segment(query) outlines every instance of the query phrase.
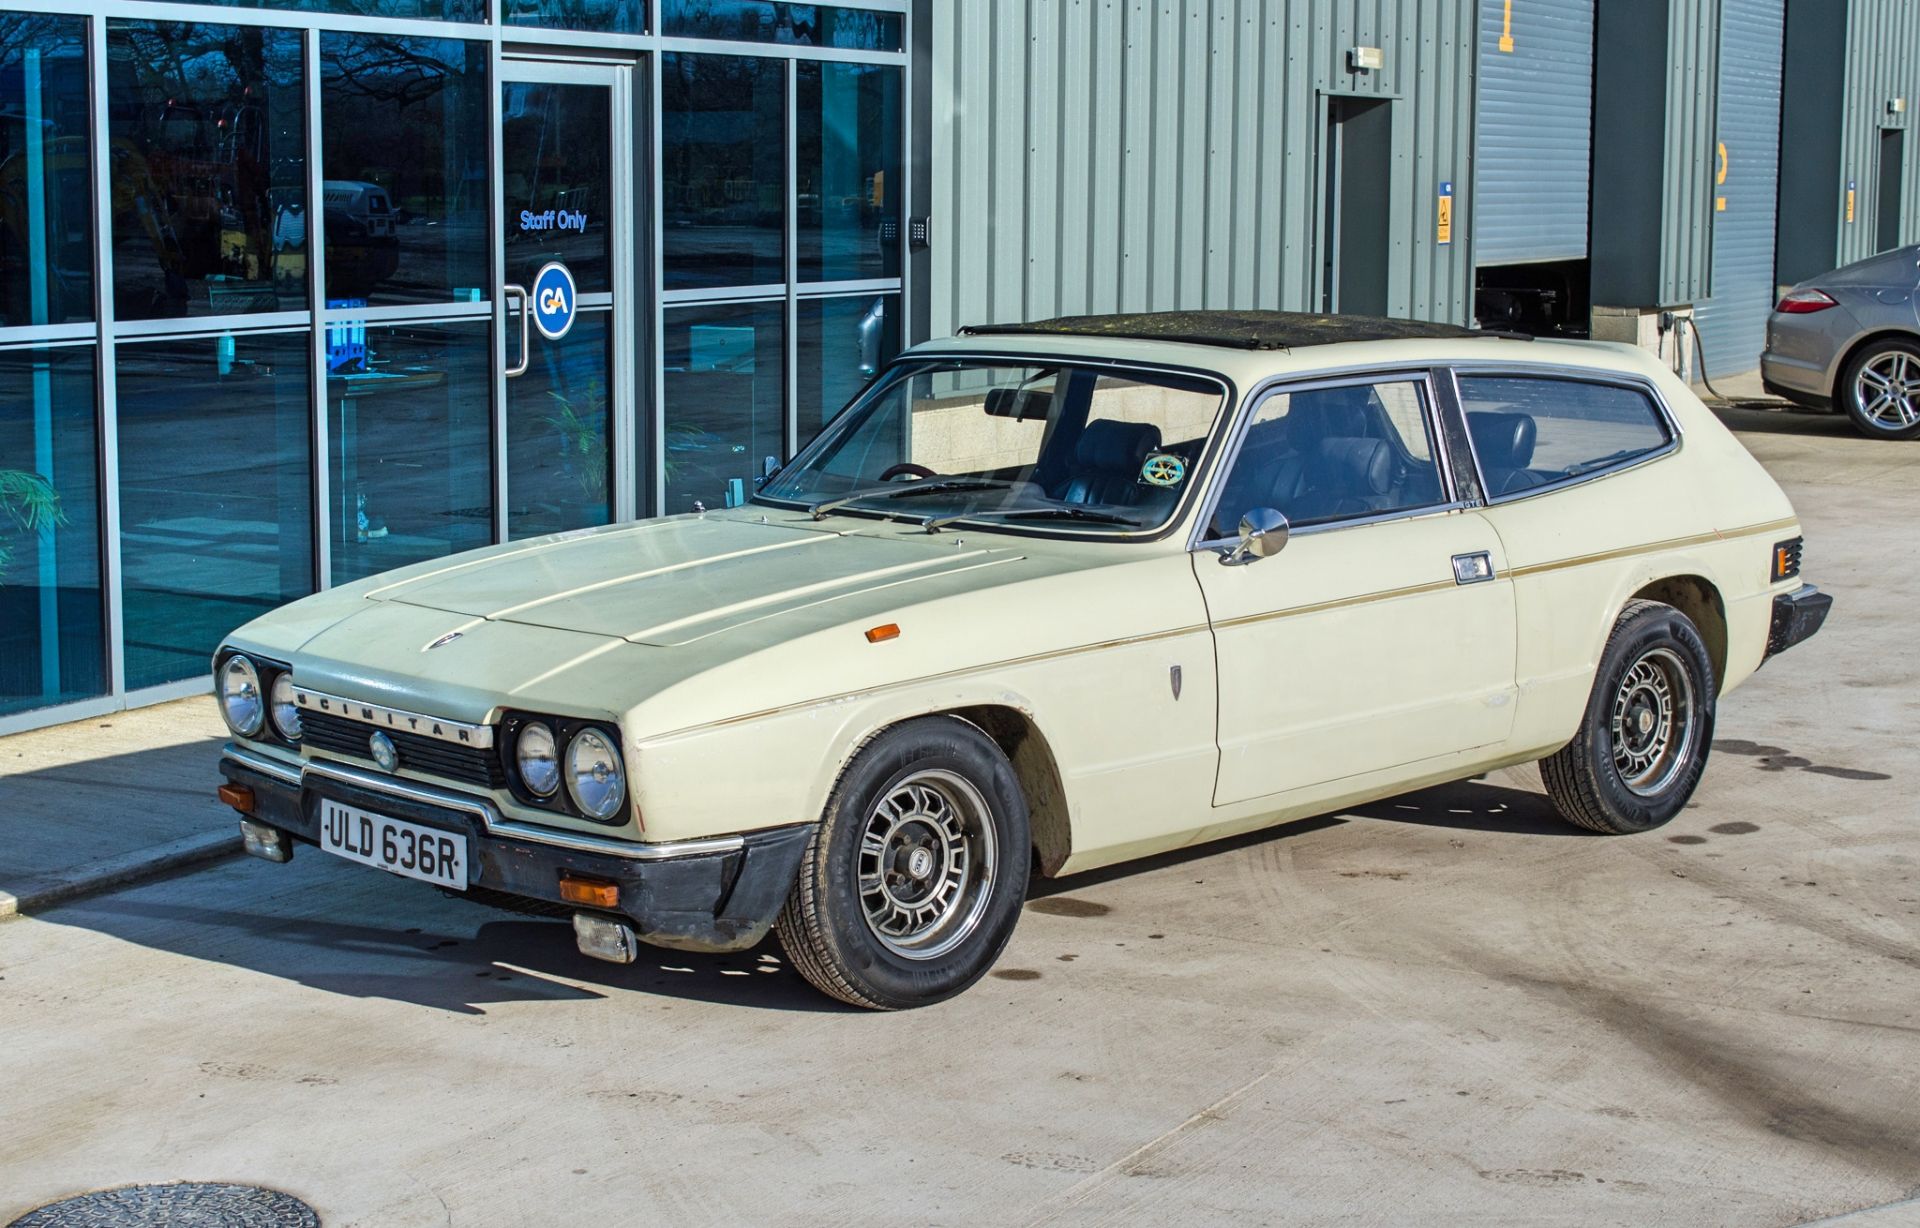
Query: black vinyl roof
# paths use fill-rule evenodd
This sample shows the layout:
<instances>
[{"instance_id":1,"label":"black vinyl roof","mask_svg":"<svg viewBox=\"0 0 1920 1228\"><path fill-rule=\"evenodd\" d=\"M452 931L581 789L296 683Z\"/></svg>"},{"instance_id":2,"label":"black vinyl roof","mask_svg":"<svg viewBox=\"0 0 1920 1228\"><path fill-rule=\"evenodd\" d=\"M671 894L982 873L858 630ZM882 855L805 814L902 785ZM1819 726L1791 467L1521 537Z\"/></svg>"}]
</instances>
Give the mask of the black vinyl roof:
<instances>
[{"instance_id":1,"label":"black vinyl roof","mask_svg":"<svg viewBox=\"0 0 1920 1228\"><path fill-rule=\"evenodd\" d=\"M1300 312L1203 310L1065 317L1028 323L975 325L960 329L961 336L1050 335L1118 338L1189 343L1252 350L1282 350L1317 345L1367 341L1488 336L1527 339L1524 335L1470 329L1450 324L1354 315L1324 315Z\"/></svg>"}]
</instances>

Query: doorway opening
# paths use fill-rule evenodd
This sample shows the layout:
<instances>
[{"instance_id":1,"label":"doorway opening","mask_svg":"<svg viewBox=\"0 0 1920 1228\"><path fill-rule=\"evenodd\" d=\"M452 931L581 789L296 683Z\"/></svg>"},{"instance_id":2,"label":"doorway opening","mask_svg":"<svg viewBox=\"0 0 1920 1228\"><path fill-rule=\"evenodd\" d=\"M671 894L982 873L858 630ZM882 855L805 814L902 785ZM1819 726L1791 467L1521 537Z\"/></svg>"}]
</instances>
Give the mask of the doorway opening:
<instances>
[{"instance_id":1,"label":"doorway opening","mask_svg":"<svg viewBox=\"0 0 1920 1228\"><path fill-rule=\"evenodd\" d=\"M1324 182L1322 310L1328 313L1386 315L1388 306L1389 211L1392 185L1391 154L1392 118L1391 101L1350 97L1329 97L1323 156Z\"/></svg>"},{"instance_id":2,"label":"doorway opening","mask_svg":"<svg viewBox=\"0 0 1920 1228\"><path fill-rule=\"evenodd\" d=\"M1900 246L1900 233L1903 208L1902 189L1904 181L1904 129L1887 128L1880 131L1877 199L1878 207L1876 249L1884 252Z\"/></svg>"}]
</instances>

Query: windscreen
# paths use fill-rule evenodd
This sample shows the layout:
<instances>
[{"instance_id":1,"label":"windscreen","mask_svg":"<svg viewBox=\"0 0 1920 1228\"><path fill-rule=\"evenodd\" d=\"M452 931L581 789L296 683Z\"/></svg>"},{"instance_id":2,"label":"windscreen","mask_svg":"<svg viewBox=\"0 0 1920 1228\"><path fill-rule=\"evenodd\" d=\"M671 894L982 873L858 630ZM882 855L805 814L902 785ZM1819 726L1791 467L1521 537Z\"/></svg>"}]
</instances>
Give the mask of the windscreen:
<instances>
[{"instance_id":1,"label":"windscreen","mask_svg":"<svg viewBox=\"0 0 1920 1228\"><path fill-rule=\"evenodd\" d=\"M1221 385L1198 377L1075 366L967 361L903 367L828 427L819 439L761 489L759 500L832 511L1019 527L1114 533L1158 530L1172 517L1190 485L1224 399Z\"/></svg>"}]
</instances>

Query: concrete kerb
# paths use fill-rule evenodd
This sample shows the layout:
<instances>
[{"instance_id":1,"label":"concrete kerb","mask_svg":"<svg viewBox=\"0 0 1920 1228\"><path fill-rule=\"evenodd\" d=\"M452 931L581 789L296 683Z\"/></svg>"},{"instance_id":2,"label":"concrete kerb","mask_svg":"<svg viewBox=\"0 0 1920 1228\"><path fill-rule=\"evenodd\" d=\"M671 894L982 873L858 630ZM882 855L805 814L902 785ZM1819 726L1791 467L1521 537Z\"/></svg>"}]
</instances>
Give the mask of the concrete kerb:
<instances>
[{"instance_id":1,"label":"concrete kerb","mask_svg":"<svg viewBox=\"0 0 1920 1228\"><path fill-rule=\"evenodd\" d=\"M17 894L0 889L0 919L40 911L168 873L219 860L241 853L244 849L236 826L230 831L202 833L142 849L32 882Z\"/></svg>"}]
</instances>

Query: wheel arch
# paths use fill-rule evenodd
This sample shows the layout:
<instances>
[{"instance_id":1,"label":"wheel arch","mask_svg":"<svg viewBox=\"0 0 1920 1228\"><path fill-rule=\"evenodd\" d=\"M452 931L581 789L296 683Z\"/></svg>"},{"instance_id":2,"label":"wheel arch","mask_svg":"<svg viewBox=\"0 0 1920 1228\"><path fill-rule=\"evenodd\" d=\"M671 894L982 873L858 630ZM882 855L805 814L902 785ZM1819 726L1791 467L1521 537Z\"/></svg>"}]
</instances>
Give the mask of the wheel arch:
<instances>
[{"instance_id":1,"label":"wheel arch","mask_svg":"<svg viewBox=\"0 0 1920 1228\"><path fill-rule=\"evenodd\" d=\"M1694 623L1707 647L1715 675L1714 682L1716 695L1723 686L1727 673L1729 638L1725 601L1718 587L1703 575L1682 573L1663 577L1645 584L1632 594L1628 600L1641 599L1659 602L1676 608Z\"/></svg>"},{"instance_id":2,"label":"wheel arch","mask_svg":"<svg viewBox=\"0 0 1920 1228\"><path fill-rule=\"evenodd\" d=\"M1064 785L1053 749L1029 712L1002 704L982 704L951 709L946 713L974 724L995 741L1012 765L1028 805L1033 848L1042 874L1052 878L1072 853L1072 832Z\"/></svg>"},{"instance_id":3,"label":"wheel arch","mask_svg":"<svg viewBox=\"0 0 1920 1228\"><path fill-rule=\"evenodd\" d=\"M1842 387L1847 372L1854 360L1864 351L1875 343L1888 340L1901 340L1920 347L1920 333L1898 328L1881 328L1866 333L1850 341L1842 350L1831 368L1830 381L1833 409L1846 413L1846 390Z\"/></svg>"}]
</instances>

